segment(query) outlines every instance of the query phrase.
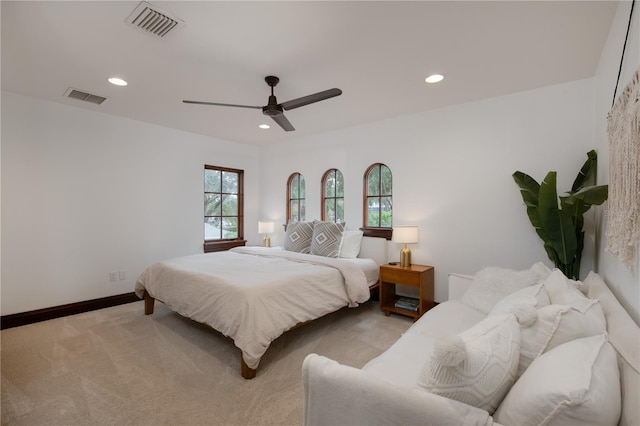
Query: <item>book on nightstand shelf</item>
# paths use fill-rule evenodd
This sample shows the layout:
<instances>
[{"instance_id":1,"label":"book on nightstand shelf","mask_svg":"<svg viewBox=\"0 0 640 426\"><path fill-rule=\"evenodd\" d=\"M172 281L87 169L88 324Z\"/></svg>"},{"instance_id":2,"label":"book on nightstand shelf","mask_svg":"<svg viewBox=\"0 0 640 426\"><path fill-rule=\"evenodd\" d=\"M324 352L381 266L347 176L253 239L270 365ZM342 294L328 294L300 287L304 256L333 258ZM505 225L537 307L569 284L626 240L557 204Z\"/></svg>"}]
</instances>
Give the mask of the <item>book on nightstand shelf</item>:
<instances>
[{"instance_id":1,"label":"book on nightstand shelf","mask_svg":"<svg viewBox=\"0 0 640 426\"><path fill-rule=\"evenodd\" d=\"M419 300L415 298L405 297L400 297L396 300L395 305L396 309L397 308L409 310L416 312L418 311L419 305Z\"/></svg>"}]
</instances>

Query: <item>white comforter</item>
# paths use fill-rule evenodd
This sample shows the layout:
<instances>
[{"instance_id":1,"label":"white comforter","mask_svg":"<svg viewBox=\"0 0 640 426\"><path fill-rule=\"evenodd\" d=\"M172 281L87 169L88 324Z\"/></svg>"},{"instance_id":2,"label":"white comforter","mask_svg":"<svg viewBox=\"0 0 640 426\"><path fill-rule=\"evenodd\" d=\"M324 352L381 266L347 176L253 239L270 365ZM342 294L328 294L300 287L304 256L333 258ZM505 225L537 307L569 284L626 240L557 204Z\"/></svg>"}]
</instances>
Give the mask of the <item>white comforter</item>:
<instances>
[{"instance_id":1,"label":"white comforter","mask_svg":"<svg viewBox=\"0 0 640 426\"><path fill-rule=\"evenodd\" d=\"M369 299L369 283L373 280L364 271L378 270L374 261L366 259L336 259L291 252L276 248L242 247L228 251L181 257L159 262L146 269L137 281L135 291L142 298L145 290L153 297L182 315L208 325L233 339L236 346L242 350L244 360L248 367L255 369L271 342L298 323L318 318L346 306L355 306Z\"/></svg>"}]
</instances>

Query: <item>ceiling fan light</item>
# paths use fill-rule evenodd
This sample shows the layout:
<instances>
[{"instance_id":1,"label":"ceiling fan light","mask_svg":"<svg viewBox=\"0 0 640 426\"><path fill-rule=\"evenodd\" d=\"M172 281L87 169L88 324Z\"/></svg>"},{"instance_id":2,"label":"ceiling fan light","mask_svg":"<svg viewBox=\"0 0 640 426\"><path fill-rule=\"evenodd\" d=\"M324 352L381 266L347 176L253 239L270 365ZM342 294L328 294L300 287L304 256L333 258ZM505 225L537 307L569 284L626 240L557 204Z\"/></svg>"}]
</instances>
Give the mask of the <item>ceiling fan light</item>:
<instances>
[{"instance_id":1,"label":"ceiling fan light","mask_svg":"<svg viewBox=\"0 0 640 426\"><path fill-rule=\"evenodd\" d=\"M268 129L271 127L267 124L260 124L258 127L261 129Z\"/></svg>"},{"instance_id":2,"label":"ceiling fan light","mask_svg":"<svg viewBox=\"0 0 640 426\"><path fill-rule=\"evenodd\" d=\"M444 76L439 74L432 74L425 79L425 82L430 83L436 83L442 81L444 78Z\"/></svg>"},{"instance_id":3,"label":"ceiling fan light","mask_svg":"<svg viewBox=\"0 0 640 426\"><path fill-rule=\"evenodd\" d=\"M107 80L112 84L118 86L127 86L128 83L124 80L120 78L116 77L111 77Z\"/></svg>"}]
</instances>

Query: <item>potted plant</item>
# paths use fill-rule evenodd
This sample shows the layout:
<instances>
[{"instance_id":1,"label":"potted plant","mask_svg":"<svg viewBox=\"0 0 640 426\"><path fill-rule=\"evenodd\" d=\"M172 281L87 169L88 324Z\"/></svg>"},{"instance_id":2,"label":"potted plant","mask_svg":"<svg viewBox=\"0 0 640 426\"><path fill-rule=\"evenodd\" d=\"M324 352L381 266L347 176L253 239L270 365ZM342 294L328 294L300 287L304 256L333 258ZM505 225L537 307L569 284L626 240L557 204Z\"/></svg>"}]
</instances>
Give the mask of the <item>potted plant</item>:
<instances>
[{"instance_id":1,"label":"potted plant","mask_svg":"<svg viewBox=\"0 0 640 426\"><path fill-rule=\"evenodd\" d=\"M567 195L558 197L556 189L556 171L549 171L540 185L535 179L524 173L517 171L512 175L521 192L529 219L539 237L543 240L544 247L550 259L568 278L579 279L581 256L584 245L583 216L593 205L600 205L608 198L608 185L596 186L597 155L594 149L587 153L587 158Z\"/></svg>"}]
</instances>

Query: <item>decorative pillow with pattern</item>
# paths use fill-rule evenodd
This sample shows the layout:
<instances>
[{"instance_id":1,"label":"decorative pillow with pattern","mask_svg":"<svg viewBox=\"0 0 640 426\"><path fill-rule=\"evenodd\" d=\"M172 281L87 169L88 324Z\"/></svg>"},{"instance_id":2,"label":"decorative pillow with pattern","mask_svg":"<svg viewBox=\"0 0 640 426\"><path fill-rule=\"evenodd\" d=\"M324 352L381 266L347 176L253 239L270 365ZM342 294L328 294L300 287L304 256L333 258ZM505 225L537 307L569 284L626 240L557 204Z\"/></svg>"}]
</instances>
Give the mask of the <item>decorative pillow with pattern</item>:
<instances>
[{"instance_id":1,"label":"decorative pillow with pattern","mask_svg":"<svg viewBox=\"0 0 640 426\"><path fill-rule=\"evenodd\" d=\"M311 242L311 254L322 256L335 258L339 257L345 224L325 221L315 221L313 231Z\"/></svg>"},{"instance_id":2,"label":"decorative pillow with pattern","mask_svg":"<svg viewBox=\"0 0 640 426\"><path fill-rule=\"evenodd\" d=\"M284 248L285 250L309 254L311 250L311 242L314 226L313 222L292 222L287 225L284 242Z\"/></svg>"},{"instance_id":3,"label":"decorative pillow with pattern","mask_svg":"<svg viewBox=\"0 0 640 426\"><path fill-rule=\"evenodd\" d=\"M451 337L436 343L431 359L424 365L417 382L419 386L433 393L483 409L492 414L514 383L520 354L520 321L524 322L527 315L506 314L490 316L459 335Z\"/></svg>"}]
</instances>

